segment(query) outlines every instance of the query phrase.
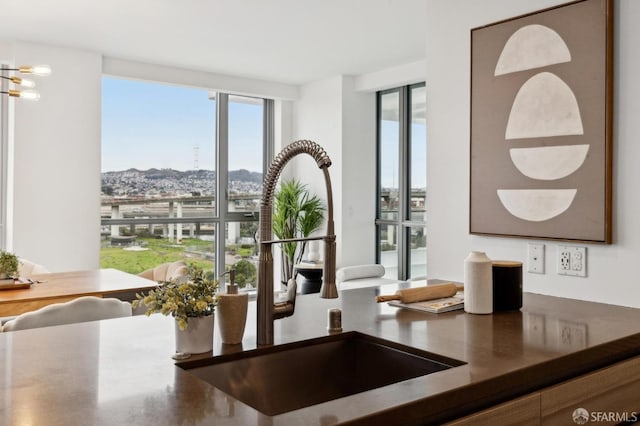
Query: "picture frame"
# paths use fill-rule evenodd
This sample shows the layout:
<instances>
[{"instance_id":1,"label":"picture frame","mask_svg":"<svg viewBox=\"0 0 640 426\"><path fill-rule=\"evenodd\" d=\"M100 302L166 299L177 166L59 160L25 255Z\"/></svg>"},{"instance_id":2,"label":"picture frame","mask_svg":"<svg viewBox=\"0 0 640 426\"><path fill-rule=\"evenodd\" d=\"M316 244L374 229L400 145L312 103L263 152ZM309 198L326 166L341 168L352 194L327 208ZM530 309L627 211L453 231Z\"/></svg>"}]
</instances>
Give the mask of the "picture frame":
<instances>
[{"instance_id":1,"label":"picture frame","mask_svg":"<svg viewBox=\"0 0 640 426\"><path fill-rule=\"evenodd\" d=\"M613 0L579 0L471 29L470 192L469 229L470 234L600 243L612 243L612 148L613 92Z\"/></svg>"}]
</instances>

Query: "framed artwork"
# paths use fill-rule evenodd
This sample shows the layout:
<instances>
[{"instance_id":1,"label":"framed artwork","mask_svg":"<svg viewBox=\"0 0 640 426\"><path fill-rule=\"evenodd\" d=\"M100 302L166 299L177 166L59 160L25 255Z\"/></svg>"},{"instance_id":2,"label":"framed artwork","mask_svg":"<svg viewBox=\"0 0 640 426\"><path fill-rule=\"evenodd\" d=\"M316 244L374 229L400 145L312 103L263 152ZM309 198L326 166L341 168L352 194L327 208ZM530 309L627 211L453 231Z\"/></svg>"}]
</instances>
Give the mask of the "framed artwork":
<instances>
[{"instance_id":1,"label":"framed artwork","mask_svg":"<svg viewBox=\"0 0 640 426\"><path fill-rule=\"evenodd\" d=\"M471 30L470 234L478 234L604 243L611 243L612 154L613 36L613 0L581 0L495 23Z\"/></svg>"}]
</instances>

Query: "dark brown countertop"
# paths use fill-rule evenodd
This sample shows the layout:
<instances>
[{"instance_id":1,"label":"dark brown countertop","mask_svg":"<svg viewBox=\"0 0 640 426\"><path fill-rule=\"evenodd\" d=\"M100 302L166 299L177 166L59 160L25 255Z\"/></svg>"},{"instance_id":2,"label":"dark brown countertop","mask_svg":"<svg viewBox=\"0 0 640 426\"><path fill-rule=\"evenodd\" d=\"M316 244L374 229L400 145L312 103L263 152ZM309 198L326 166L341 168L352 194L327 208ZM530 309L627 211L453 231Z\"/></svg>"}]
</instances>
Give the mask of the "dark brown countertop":
<instances>
[{"instance_id":1,"label":"dark brown countertop","mask_svg":"<svg viewBox=\"0 0 640 426\"><path fill-rule=\"evenodd\" d=\"M373 302L376 294L392 294L398 286L389 285L379 288L364 288L342 292L339 299L327 300L314 295L298 296L295 316L274 322L276 344L326 335L327 309L341 307L344 331L355 330L466 362L462 366L273 417L266 416L175 366L170 356L175 348L173 318L156 315L149 317L142 316L6 333L0 333L0 356L3 372L0 376L0 424L97 425L267 424L271 425L355 423L401 424L421 421L436 423L451 419L636 355L640 354L640 310L526 293L522 310L488 315L473 315L458 311L435 315L404 310ZM242 349L255 349L255 306L252 302ZM239 347L222 348L216 331L215 354L237 351Z\"/></svg>"}]
</instances>

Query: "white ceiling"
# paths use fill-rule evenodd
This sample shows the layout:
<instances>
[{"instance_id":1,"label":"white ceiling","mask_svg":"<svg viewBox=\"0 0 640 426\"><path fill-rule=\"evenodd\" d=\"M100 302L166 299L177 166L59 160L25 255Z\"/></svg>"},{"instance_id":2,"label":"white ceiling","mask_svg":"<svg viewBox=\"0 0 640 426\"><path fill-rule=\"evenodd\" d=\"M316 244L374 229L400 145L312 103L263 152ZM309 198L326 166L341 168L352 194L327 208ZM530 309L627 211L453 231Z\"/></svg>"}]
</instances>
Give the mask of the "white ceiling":
<instances>
[{"instance_id":1,"label":"white ceiling","mask_svg":"<svg viewBox=\"0 0 640 426\"><path fill-rule=\"evenodd\" d=\"M0 38L92 50L111 57L294 84L299 84L341 74L358 75L424 59L426 40L425 20L427 0L55 0L0 0L3 18L0 27Z\"/></svg>"}]
</instances>

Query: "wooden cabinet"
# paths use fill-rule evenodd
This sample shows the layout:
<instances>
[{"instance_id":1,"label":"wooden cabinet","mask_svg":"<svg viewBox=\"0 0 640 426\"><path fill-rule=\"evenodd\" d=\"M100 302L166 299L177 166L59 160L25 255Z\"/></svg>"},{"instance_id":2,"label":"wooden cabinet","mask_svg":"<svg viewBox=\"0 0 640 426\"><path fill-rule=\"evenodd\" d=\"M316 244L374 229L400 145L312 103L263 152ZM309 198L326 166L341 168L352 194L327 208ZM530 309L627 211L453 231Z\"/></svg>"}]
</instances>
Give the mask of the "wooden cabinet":
<instances>
[{"instance_id":1,"label":"wooden cabinet","mask_svg":"<svg viewBox=\"0 0 640 426\"><path fill-rule=\"evenodd\" d=\"M589 424L596 421L598 425L618 424L627 421L640 421L640 361L640 357L636 357L559 384L501 404L448 423L447 426L508 425L549 425L574 424L573 416L575 411L580 408L585 409Z\"/></svg>"},{"instance_id":2,"label":"wooden cabinet","mask_svg":"<svg viewBox=\"0 0 640 426\"><path fill-rule=\"evenodd\" d=\"M636 357L543 390L541 394L541 419L543 425L562 424L572 422L574 411L579 408L585 409L590 414L589 423L597 423L598 425L617 424L630 420L640 420L640 366L640 357ZM632 419L635 414L638 419Z\"/></svg>"},{"instance_id":3,"label":"wooden cabinet","mask_svg":"<svg viewBox=\"0 0 640 426\"><path fill-rule=\"evenodd\" d=\"M446 424L446 426L540 426L540 393L534 393L490 408L454 421Z\"/></svg>"}]
</instances>

